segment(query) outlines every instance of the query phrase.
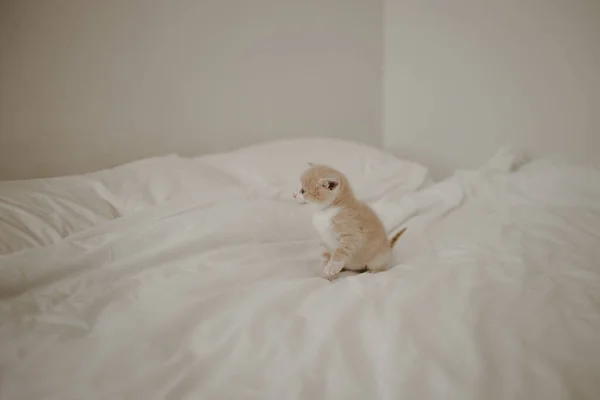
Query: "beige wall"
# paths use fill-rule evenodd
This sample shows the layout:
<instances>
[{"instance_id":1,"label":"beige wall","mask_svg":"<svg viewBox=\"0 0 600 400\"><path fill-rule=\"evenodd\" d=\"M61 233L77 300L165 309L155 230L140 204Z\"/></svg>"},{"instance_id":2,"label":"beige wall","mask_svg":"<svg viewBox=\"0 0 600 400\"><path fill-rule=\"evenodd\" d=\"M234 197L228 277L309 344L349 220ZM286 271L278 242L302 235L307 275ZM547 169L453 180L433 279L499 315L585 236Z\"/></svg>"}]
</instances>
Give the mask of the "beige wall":
<instances>
[{"instance_id":1,"label":"beige wall","mask_svg":"<svg viewBox=\"0 0 600 400\"><path fill-rule=\"evenodd\" d=\"M143 157L173 152L189 155L224 150L269 139L303 136L332 136L380 144L382 12L379 0L0 0L0 179L35 177L90 171Z\"/></svg>"},{"instance_id":2,"label":"beige wall","mask_svg":"<svg viewBox=\"0 0 600 400\"><path fill-rule=\"evenodd\" d=\"M555 154L600 165L600 0L430 0L385 0L385 8L376 0L0 0L0 179L28 178L89 171L144 157L172 152L189 155L225 150L270 139L306 136L333 136L377 144L383 142L388 149L431 166L438 177L456 168L475 166L485 161L501 144L510 143L527 148L533 154ZM381 75L383 53L384 82Z\"/></svg>"},{"instance_id":3,"label":"beige wall","mask_svg":"<svg viewBox=\"0 0 600 400\"><path fill-rule=\"evenodd\" d=\"M432 166L435 173L440 176L455 168L476 166L489 158L501 144L509 143L526 148L534 155L547 154L557 155L600 166L600 1L594 0L385 0L384 65L384 144L398 154L406 155Z\"/></svg>"}]
</instances>

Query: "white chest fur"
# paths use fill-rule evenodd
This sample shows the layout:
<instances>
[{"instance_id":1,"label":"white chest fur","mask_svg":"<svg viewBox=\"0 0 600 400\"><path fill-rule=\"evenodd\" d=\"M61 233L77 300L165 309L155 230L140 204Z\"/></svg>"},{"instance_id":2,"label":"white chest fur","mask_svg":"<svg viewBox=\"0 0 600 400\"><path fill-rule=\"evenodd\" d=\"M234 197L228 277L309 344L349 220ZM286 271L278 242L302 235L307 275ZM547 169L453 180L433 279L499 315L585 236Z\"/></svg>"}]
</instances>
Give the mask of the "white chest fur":
<instances>
[{"instance_id":1,"label":"white chest fur","mask_svg":"<svg viewBox=\"0 0 600 400\"><path fill-rule=\"evenodd\" d=\"M338 207L331 207L324 210L316 211L313 215L313 225L320 235L324 244L331 253L338 247L339 242L337 233L333 229L332 219L337 215L340 210Z\"/></svg>"}]
</instances>

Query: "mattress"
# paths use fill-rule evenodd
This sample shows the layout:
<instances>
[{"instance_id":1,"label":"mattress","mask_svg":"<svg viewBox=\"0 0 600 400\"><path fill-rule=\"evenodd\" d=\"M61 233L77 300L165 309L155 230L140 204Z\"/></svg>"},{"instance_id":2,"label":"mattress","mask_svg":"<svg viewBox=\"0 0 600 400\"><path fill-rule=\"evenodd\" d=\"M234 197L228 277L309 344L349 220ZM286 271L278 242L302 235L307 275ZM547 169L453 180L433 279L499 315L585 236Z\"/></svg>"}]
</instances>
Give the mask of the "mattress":
<instances>
[{"instance_id":1,"label":"mattress","mask_svg":"<svg viewBox=\"0 0 600 400\"><path fill-rule=\"evenodd\" d=\"M355 143L321 139L309 139L254 146L234 152L187 159L175 156L158 157L86 175L0 184L0 399L432 399L596 399L600 397L600 170L543 160L522 162L517 151L505 148L478 170L460 171L445 181L432 183L424 167ZM347 173L358 195L372 205L390 231L404 225L409 228L394 250L394 267L385 273L349 275L330 282L321 276L319 239L310 222L310 211L290 197L307 162L325 162Z\"/></svg>"}]
</instances>

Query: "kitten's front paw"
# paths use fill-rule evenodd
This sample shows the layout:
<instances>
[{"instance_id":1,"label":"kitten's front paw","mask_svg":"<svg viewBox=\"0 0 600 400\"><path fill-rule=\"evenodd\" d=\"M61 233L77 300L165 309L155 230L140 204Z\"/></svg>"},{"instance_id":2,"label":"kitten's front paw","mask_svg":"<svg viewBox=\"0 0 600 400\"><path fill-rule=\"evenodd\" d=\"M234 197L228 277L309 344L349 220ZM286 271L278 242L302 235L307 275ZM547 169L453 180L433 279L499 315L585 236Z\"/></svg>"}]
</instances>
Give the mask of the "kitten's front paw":
<instances>
[{"instance_id":1,"label":"kitten's front paw","mask_svg":"<svg viewBox=\"0 0 600 400\"><path fill-rule=\"evenodd\" d=\"M330 260L331 256L331 255L328 251L324 251L322 254L322 263L324 267Z\"/></svg>"},{"instance_id":2,"label":"kitten's front paw","mask_svg":"<svg viewBox=\"0 0 600 400\"><path fill-rule=\"evenodd\" d=\"M330 260L325 266L324 269L324 273L326 277L326 278L331 279L336 275L341 272L345 264L341 261L334 261Z\"/></svg>"}]
</instances>

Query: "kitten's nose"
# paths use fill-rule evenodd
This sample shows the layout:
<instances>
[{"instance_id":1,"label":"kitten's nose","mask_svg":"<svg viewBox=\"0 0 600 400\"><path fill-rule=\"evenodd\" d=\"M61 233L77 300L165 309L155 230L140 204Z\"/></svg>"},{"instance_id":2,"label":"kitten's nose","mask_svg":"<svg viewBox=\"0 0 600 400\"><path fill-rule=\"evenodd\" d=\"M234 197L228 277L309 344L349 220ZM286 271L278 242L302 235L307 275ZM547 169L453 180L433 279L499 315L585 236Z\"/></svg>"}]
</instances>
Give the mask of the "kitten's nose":
<instances>
[{"instance_id":1,"label":"kitten's nose","mask_svg":"<svg viewBox=\"0 0 600 400\"><path fill-rule=\"evenodd\" d=\"M295 197L297 196L295 192L293 195L293 198L297 198Z\"/></svg>"}]
</instances>

